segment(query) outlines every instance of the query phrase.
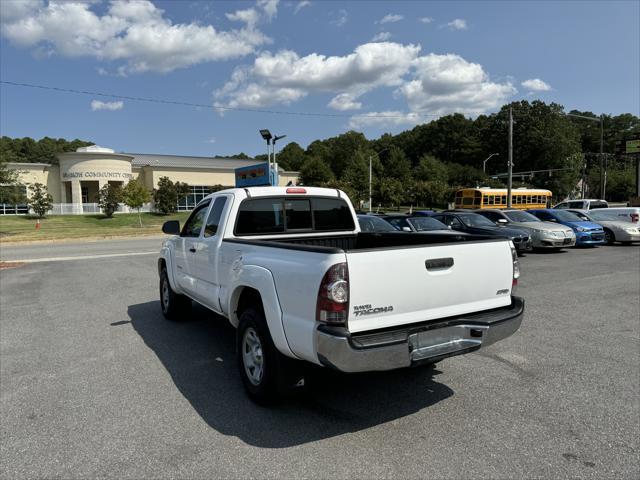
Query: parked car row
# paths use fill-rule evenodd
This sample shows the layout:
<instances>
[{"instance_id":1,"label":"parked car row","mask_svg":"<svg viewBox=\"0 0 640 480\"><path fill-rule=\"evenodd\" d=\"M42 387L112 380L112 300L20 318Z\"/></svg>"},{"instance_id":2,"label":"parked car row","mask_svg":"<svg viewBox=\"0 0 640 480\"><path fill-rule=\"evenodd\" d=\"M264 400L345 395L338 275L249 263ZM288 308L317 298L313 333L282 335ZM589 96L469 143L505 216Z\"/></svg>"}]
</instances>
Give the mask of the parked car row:
<instances>
[{"instance_id":1,"label":"parked car row","mask_svg":"<svg viewBox=\"0 0 640 480\"><path fill-rule=\"evenodd\" d=\"M519 254L534 249L554 249L578 246L588 246L608 244L619 242L625 244L640 241L640 208L609 208L600 201L590 200L582 200L581 206L592 208L588 210L561 207L549 209L532 209L527 211L515 209L494 209L431 211L421 211L410 214L378 215L363 214L358 216L362 230L369 232L386 232L399 231L419 233L450 231L457 234L476 234L510 238Z\"/></svg>"}]
</instances>

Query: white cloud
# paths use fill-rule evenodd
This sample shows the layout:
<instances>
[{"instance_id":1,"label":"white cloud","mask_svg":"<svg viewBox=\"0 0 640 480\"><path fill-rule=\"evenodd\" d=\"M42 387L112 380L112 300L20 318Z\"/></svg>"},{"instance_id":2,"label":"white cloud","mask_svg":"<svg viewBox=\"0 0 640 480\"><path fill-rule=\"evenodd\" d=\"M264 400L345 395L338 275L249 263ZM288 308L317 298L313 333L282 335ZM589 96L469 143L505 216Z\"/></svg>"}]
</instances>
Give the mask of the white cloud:
<instances>
[{"instance_id":1,"label":"white cloud","mask_svg":"<svg viewBox=\"0 0 640 480\"><path fill-rule=\"evenodd\" d=\"M531 91L549 91L552 89L550 85L538 78L533 79L529 79L522 82L521 85L525 88Z\"/></svg>"},{"instance_id":2,"label":"white cloud","mask_svg":"<svg viewBox=\"0 0 640 480\"><path fill-rule=\"evenodd\" d=\"M306 7L311 6L311 1L307 0L305 0L297 2L294 8L294 15L296 14L302 9Z\"/></svg>"},{"instance_id":3,"label":"white cloud","mask_svg":"<svg viewBox=\"0 0 640 480\"><path fill-rule=\"evenodd\" d=\"M332 13L331 15L336 17L330 21L330 24L337 27L341 27L345 25L347 23L348 19L348 13L345 9L340 9L336 14Z\"/></svg>"},{"instance_id":4,"label":"white cloud","mask_svg":"<svg viewBox=\"0 0 640 480\"><path fill-rule=\"evenodd\" d=\"M423 17L418 20L423 23L428 24L432 23L434 20L434 18L430 17Z\"/></svg>"},{"instance_id":5,"label":"white cloud","mask_svg":"<svg viewBox=\"0 0 640 480\"><path fill-rule=\"evenodd\" d=\"M453 30L466 30L467 28L467 24L466 20L457 18L448 23L447 24L448 27Z\"/></svg>"},{"instance_id":6,"label":"white cloud","mask_svg":"<svg viewBox=\"0 0 640 480\"><path fill-rule=\"evenodd\" d=\"M395 23L400 21L403 20L404 16L403 15L395 14L386 14L382 19L375 23L383 24L390 23Z\"/></svg>"},{"instance_id":7,"label":"white cloud","mask_svg":"<svg viewBox=\"0 0 640 480\"><path fill-rule=\"evenodd\" d=\"M386 41L390 39L392 35L390 32L380 32L375 35L374 36L371 41L374 42Z\"/></svg>"},{"instance_id":8,"label":"white cloud","mask_svg":"<svg viewBox=\"0 0 640 480\"><path fill-rule=\"evenodd\" d=\"M124 101L105 102L97 100L91 100L91 110L94 111L104 110L111 111L121 110L124 106Z\"/></svg>"},{"instance_id":9,"label":"white cloud","mask_svg":"<svg viewBox=\"0 0 640 480\"><path fill-rule=\"evenodd\" d=\"M216 139L215 137L212 137L208 139L204 142L210 144L215 144L217 140Z\"/></svg>"},{"instance_id":10,"label":"white cloud","mask_svg":"<svg viewBox=\"0 0 640 480\"><path fill-rule=\"evenodd\" d=\"M362 108L362 104L363 103L356 101L357 96L353 94L347 93L341 93L336 96L329 102L328 106L333 109L342 111L353 110L357 110Z\"/></svg>"},{"instance_id":11,"label":"white cloud","mask_svg":"<svg viewBox=\"0 0 640 480\"><path fill-rule=\"evenodd\" d=\"M411 126L416 125L424 120L419 114L411 112L389 111L384 111L380 112L371 112L364 114L351 117L349 124L349 128L359 130L367 127L382 128L386 127Z\"/></svg>"},{"instance_id":12,"label":"white cloud","mask_svg":"<svg viewBox=\"0 0 640 480\"><path fill-rule=\"evenodd\" d=\"M408 72L420 51L420 46L387 42L385 43L369 43L358 46L352 53L344 56L327 56L314 53L301 57L293 51L285 50L276 53L264 52L259 54L252 65L235 69L230 80L220 89L214 93L218 106L245 107L255 107L295 101L311 93L325 92L350 94L331 101L330 106L341 109L345 105L355 106L357 97L375 88L382 86L401 86L404 75Z\"/></svg>"},{"instance_id":13,"label":"white cloud","mask_svg":"<svg viewBox=\"0 0 640 480\"><path fill-rule=\"evenodd\" d=\"M257 0L257 6L264 11L266 15L268 20L271 21L277 14L277 7L279 3L279 0Z\"/></svg>"},{"instance_id":14,"label":"white cloud","mask_svg":"<svg viewBox=\"0 0 640 480\"><path fill-rule=\"evenodd\" d=\"M518 91L510 82L500 83L492 82L480 64L469 62L455 54L438 55L434 53L421 57L414 62L414 71L413 78L402 85L396 92L405 98L411 111L426 112L436 115L443 115L453 112L458 112L473 116L498 107Z\"/></svg>"},{"instance_id":15,"label":"white cloud","mask_svg":"<svg viewBox=\"0 0 640 480\"><path fill-rule=\"evenodd\" d=\"M70 57L89 56L102 60L125 62L117 70L123 74L150 71L165 73L199 63L232 59L254 53L257 47L269 43L270 39L254 27L257 22L253 14L240 11L230 15L235 19L247 23L244 28L221 31L212 26L195 23L174 24L164 16L164 11L147 0L132 2L112 0L104 14L100 15L93 10L93 4L89 2L2 2L2 35L19 47L35 48L42 52ZM258 0L257 7L268 20L277 14L277 0Z\"/></svg>"}]
</instances>

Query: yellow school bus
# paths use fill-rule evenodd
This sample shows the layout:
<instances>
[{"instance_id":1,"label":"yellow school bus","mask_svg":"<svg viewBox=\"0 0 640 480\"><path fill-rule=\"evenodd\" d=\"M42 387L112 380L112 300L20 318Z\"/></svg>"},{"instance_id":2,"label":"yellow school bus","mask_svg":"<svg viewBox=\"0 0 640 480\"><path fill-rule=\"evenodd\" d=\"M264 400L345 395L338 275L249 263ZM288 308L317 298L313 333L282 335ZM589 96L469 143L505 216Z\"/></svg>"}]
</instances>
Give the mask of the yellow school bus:
<instances>
[{"instance_id":1,"label":"yellow school bus","mask_svg":"<svg viewBox=\"0 0 640 480\"><path fill-rule=\"evenodd\" d=\"M457 190L455 198L455 208L462 209L484 209L507 208L507 189L481 188L468 188ZM512 190L512 208L519 209L547 208L552 196L552 191L541 189L534 189L518 188Z\"/></svg>"}]
</instances>

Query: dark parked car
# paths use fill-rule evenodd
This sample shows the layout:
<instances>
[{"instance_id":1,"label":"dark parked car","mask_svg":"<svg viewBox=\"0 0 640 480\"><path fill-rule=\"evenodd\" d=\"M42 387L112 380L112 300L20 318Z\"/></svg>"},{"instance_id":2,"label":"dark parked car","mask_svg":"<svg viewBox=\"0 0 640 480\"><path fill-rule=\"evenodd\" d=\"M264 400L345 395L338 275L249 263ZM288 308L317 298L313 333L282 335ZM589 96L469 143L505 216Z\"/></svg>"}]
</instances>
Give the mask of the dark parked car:
<instances>
[{"instance_id":1,"label":"dark parked car","mask_svg":"<svg viewBox=\"0 0 640 480\"><path fill-rule=\"evenodd\" d=\"M449 227L434 218L427 216L417 216L395 215L386 215L388 216L381 217L398 230L402 231L411 232L436 231L442 230L449 231Z\"/></svg>"},{"instance_id":2,"label":"dark parked car","mask_svg":"<svg viewBox=\"0 0 640 480\"><path fill-rule=\"evenodd\" d=\"M518 228L499 226L483 216L476 213L455 211L445 211L434 215L432 217L457 231L466 233L502 237L509 238L514 244L518 252L528 251L532 249L532 243L528 232Z\"/></svg>"},{"instance_id":3,"label":"dark parked car","mask_svg":"<svg viewBox=\"0 0 640 480\"><path fill-rule=\"evenodd\" d=\"M386 232L399 232L394 227L382 218L378 216L370 215L366 215L359 214L357 216L360 228L362 232L373 232L377 233Z\"/></svg>"}]
</instances>

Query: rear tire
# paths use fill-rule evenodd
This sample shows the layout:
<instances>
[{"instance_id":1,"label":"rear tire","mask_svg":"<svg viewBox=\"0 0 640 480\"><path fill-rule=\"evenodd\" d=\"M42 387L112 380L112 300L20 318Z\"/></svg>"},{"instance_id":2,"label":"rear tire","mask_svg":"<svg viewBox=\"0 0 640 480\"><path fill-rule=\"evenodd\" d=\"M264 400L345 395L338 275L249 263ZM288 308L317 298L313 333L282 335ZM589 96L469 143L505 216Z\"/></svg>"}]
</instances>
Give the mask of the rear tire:
<instances>
[{"instance_id":1,"label":"rear tire","mask_svg":"<svg viewBox=\"0 0 640 480\"><path fill-rule=\"evenodd\" d=\"M183 319L189 315L192 305L191 299L183 295L176 293L171 287L167 272L166 267L162 267L159 286L160 290L160 303L164 317L170 320L175 321Z\"/></svg>"},{"instance_id":2,"label":"rear tire","mask_svg":"<svg viewBox=\"0 0 640 480\"><path fill-rule=\"evenodd\" d=\"M251 306L241 312L237 333L237 357L239 372L245 389L249 397L256 403L263 406L277 403L294 383L291 377L292 370L291 366L294 361L281 354L274 345L262 309Z\"/></svg>"}]
</instances>

